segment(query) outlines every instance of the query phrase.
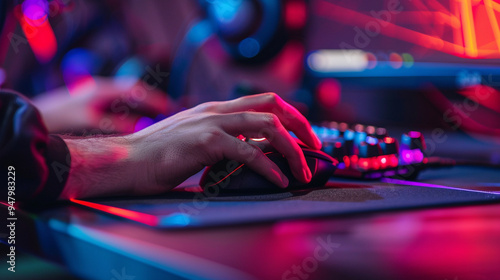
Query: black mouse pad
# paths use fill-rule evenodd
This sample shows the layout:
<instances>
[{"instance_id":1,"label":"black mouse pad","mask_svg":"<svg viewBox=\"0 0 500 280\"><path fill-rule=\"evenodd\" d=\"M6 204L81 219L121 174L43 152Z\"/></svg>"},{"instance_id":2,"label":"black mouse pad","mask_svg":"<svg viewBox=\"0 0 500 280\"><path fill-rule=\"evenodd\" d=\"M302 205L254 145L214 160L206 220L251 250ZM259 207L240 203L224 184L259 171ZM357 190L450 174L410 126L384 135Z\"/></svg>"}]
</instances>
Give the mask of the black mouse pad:
<instances>
[{"instance_id":1,"label":"black mouse pad","mask_svg":"<svg viewBox=\"0 0 500 280\"><path fill-rule=\"evenodd\" d=\"M332 180L325 187L321 188L288 192L273 192L262 194L244 194L228 193L215 196L203 193L199 187L186 187L175 190L161 196L147 197L138 199L126 198L86 201L75 200L73 202L155 227L166 228L199 227L273 221L288 219L328 216L336 216L353 214L427 207L459 205L500 202L500 195L486 192L435 187L429 184L422 186L403 185L399 182L385 183L381 182L369 183Z\"/></svg>"}]
</instances>

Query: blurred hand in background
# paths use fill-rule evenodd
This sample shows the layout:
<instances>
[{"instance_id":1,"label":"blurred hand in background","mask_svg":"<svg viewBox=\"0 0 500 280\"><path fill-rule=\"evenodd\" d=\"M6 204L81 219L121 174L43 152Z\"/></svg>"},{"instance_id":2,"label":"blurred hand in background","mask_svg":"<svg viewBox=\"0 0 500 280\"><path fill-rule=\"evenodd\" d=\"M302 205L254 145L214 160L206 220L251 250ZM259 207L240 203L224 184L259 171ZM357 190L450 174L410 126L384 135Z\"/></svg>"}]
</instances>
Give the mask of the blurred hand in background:
<instances>
[{"instance_id":1,"label":"blurred hand in background","mask_svg":"<svg viewBox=\"0 0 500 280\"><path fill-rule=\"evenodd\" d=\"M70 89L64 86L37 96L33 101L39 109L46 126L51 133L58 132L80 134L88 134L130 133L135 131L137 122L141 117L156 118L159 114L168 115L170 103L165 93L133 77L123 77L115 78L93 77L82 81Z\"/></svg>"}]
</instances>

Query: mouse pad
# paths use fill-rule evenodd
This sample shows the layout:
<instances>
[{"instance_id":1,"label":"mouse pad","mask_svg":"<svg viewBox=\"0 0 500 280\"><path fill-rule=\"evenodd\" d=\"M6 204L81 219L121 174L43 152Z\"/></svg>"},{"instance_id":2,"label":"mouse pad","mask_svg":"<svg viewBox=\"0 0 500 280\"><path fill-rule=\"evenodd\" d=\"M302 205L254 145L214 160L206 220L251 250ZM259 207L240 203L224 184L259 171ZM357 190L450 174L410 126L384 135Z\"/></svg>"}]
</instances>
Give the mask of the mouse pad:
<instances>
[{"instance_id":1,"label":"mouse pad","mask_svg":"<svg viewBox=\"0 0 500 280\"><path fill-rule=\"evenodd\" d=\"M188 186L176 189L164 195L137 199L128 198L104 199L88 201L73 201L83 205L155 227L166 228L198 227L274 221L286 219L307 218L325 216L337 216L353 214L427 207L459 205L500 202L500 194L477 191L435 187L429 184L418 186L379 182L374 183L342 181L337 180L330 180L325 187L313 189L281 192L258 193L220 193L216 196L204 193L199 186Z\"/></svg>"}]
</instances>

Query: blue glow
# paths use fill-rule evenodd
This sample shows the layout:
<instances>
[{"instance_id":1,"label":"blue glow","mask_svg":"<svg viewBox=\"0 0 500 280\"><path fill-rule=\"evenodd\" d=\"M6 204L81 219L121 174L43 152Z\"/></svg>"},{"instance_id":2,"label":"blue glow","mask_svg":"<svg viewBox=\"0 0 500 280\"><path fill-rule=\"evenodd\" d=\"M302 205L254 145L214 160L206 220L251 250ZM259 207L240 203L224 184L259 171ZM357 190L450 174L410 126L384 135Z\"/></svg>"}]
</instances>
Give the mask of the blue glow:
<instances>
[{"instance_id":1,"label":"blue glow","mask_svg":"<svg viewBox=\"0 0 500 280\"><path fill-rule=\"evenodd\" d=\"M252 38L247 38L245 39L239 43L238 48L239 51L241 55L247 58L251 58L256 56L260 51L260 45L258 41Z\"/></svg>"},{"instance_id":2,"label":"blue glow","mask_svg":"<svg viewBox=\"0 0 500 280\"><path fill-rule=\"evenodd\" d=\"M220 22L227 22L232 21L235 17L243 2L243 0L233 0L229 1L225 0L206 0L211 4L212 4L214 14Z\"/></svg>"},{"instance_id":3,"label":"blue glow","mask_svg":"<svg viewBox=\"0 0 500 280\"><path fill-rule=\"evenodd\" d=\"M191 29L186 36L186 38L190 43L195 44L199 44L204 42L209 37L213 34L213 30L209 22L207 21L200 21L200 22L194 25Z\"/></svg>"},{"instance_id":4,"label":"blue glow","mask_svg":"<svg viewBox=\"0 0 500 280\"><path fill-rule=\"evenodd\" d=\"M132 76L138 78L139 78L143 75L146 65L140 59L136 57L132 57L124 62L119 68L116 72L115 76Z\"/></svg>"},{"instance_id":5,"label":"blue glow","mask_svg":"<svg viewBox=\"0 0 500 280\"><path fill-rule=\"evenodd\" d=\"M370 136L368 136L367 138L366 136L366 140L365 142L371 145L376 145L378 143L378 139Z\"/></svg>"},{"instance_id":6,"label":"blue glow","mask_svg":"<svg viewBox=\"0 0 500 280\"><path fill-rule=\"evenodd\" d=\"M411 144L412 138L408 135L405 133L406 134L402 134L401 139L401 143L403 147L405 147L409 148Z\"/></svg>"},{"instance_id":7,"label":"blue glow","mask_svg":"<svg viewBox=\"0 0 500 280\"><path fill-rule=\"evenodd\" d=\"M332 145L324 145L322 149L323 151L324 152L330 155L332 155L334 146Z\"/></svg>"},{"instance_id":8,"label":"blue glow","mask_svg":"<svg viewBox=\"0 0 500 280\"><path fill-rule=\"evenodd\" d=\"M329 129L329 132L328 133L330 137L334 138L338 138L340 135L340 133L338 129Z\"/></svg>"},{"instance_id":9,"label":"blue glow","mask_svg":"<svg viewBox=\"0 0 500 280\"><path fill-rule=\"evenodd\" d=\"M350 130L346 130L344 133L344 139L347 140L353 140L354 138L354 131Z\"/></svg>"},{"instance_id":10,"label":"blue glow","mask_svg":"<svg viewBox=\"0 0 500 280\"><path fill-rule=\"evenodd\" d=\"M317 77L428 77L430 76L441 77L458 76L464 69L468 69L470 71L479 71L484 74L485 70L488 74L496 75L500 74L500 70L497 66L485 65L478 65L446 63L424 62L415 62L413 67L402 69L396 69L385 67L377 67L373 69L369 69L359 72L339 72L323 73L314 71L308 65L307 70ZM379 62L378 65L383 66L390 63Z\"/></svg>"},{"instance_id":11,"label":"blue glow","mask_svg":"<svg viewBox=\"0 0 500 280\"><path fill-rule=\"evenodd\" d=\"M366 132L355 132L355 137L354 135L355 139L354 140L356 144L359 144L366 140L367 135Z\"/></svg>"},{"instance_id":12,"label":"blue glow","mask_svg":"<svg viewBox=\"0 0 500 280\"><path fill-rule=\"evenodd\" d=\"M92 52L81 48L75 48L68 52L64 57L61 63L62 68L64 73L73 74L91 74L97 71L101 64L102 63L98 56Z\"/></svg>"},{"instance_id":13,"label":"blue glow","mask_svg":"<svg viewBox=\"0 0 500 280\"><path fill-rule=\"evenodd\" d=\"M190 216L184 213L174 213L167 216L161 218L160 225L163 226L179 226L181 227L189 225L191 221Z\"/></svg>"}]
</instances>

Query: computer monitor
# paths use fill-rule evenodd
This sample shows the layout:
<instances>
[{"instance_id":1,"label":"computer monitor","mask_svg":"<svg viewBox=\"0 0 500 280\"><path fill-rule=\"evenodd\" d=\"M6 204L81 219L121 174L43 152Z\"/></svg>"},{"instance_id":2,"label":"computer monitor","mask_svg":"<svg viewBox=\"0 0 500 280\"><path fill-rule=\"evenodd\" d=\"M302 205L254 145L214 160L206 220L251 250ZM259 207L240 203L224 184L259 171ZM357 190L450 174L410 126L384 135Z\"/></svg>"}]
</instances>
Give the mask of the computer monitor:
<instances>
[{"instance_id":1,"label":"computer monitor","mask_svg":"<svg viewBox=\"0 0 500 280\"><path fill-rule=\"evenodd\" d=\"M355 0L310 0L309 5L309 23L306 42L307 51L306 68L308 87L317 91L318 84L327 79L333 79L339 83L342 105L331 109L331 115L315 116L319 118L340 119L347 121L356 121L420 126L425 123L433 125L443 125L442 111L433 107L428 97L438 91L453 100L464 96L453 94L467 87L485 85L495 88L500 86L500 3L493 0L389 0L377 1Z\"/></svg>"}]
</instances>

